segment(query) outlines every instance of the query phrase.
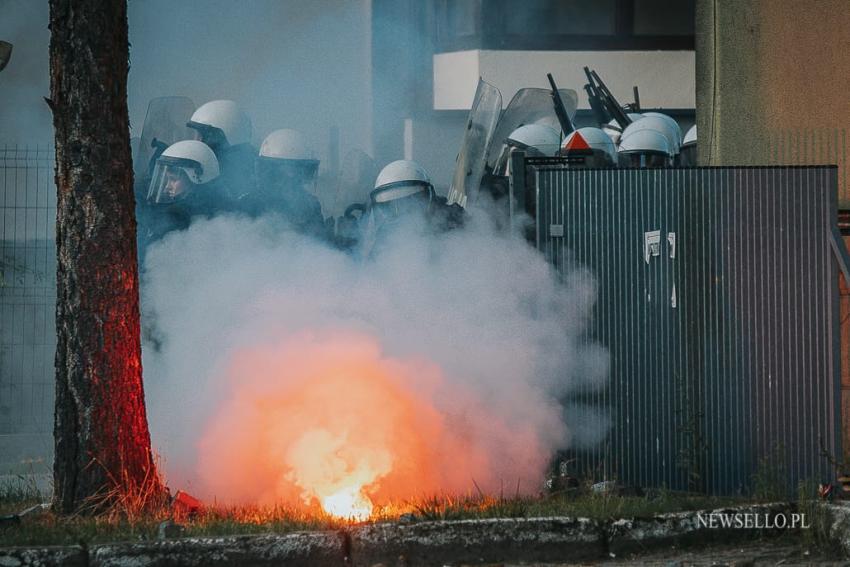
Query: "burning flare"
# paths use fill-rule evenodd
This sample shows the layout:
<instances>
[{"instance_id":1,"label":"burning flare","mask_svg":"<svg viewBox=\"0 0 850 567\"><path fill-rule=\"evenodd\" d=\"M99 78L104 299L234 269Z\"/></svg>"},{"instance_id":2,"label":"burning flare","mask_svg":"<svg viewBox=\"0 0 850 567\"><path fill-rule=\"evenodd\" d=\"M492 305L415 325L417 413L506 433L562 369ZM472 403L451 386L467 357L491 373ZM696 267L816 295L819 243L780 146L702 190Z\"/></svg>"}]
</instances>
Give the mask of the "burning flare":
<instances>
[{"instance_id":1,"label":"burning flare","mask_svg":"<svg viewBox=\"0 0 850 567\"><path fill-rule=\"evenodd\" d=\"M349 486L329 496L322 499L322 506L325 511L334 516L361 521L367 520L371 516L373 508L371 501L361 493L362 486Z\"/></svg>"},{"instance_id":2,"label":"burning flare","mask_svg":"<svg viewBox=\"0 0 850 567\"><path fill-rule=\"evenodd\" d=\"M309 506L319 506L333 516L360 521L370 518L374 506L440 493L463 493L471 490L473 478L481 487L496 489L506 477L513 484L526 471L523 488L534 491L545 464L545 452L541 450L533 431L522 424L507 424L482 409L481 404L460 387L450 385L435 364L420 360L398 360L383 356L375 338L350 332L334 332L317 335L304 333L279 343L240 352L228 372L231 394L211 419L199 446L199 490L206 498L214 497L220 502L267 504L299 501ZM528 470L539 476L529 480Z\"/></svg>"}]
</instances>

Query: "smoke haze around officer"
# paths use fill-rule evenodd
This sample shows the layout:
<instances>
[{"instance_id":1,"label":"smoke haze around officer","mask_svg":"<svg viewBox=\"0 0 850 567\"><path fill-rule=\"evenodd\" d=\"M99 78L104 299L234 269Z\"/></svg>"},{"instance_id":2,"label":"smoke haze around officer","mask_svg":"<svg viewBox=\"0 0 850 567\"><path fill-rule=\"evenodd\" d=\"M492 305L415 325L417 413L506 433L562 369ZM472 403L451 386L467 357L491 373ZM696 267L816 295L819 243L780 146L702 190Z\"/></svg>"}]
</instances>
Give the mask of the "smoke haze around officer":
<instances>
[{"instance_id":1,"label":"smoke haze around officer","mask_svg":"<svg viewBox=\"0 0 850 567\"><path fill-rule=\"evenodd\" d=\"M291 229L279 216L225 216L195 222L186 230L169 234L150 248L143 275L143 315L155 318L161 345L144 344L144 373L154 447L163 457L170 482L197 484L197 447L208 421L226 399L234 378L228 374L235 353L250 345L284 342L304 333L320 334L330 329L355 331L375 338L386 357L421 357L436 364L450 387L469 392L488 413L519 429L531 431L539 453L535 459L517 462L527 440L481 438L482 450L492 453L506 482L538 482L548 459L556 449L596 442L607 430L607 417L590 408L573 407L574 424L557 402L581 382L605 387L609 357L601 347L586 344L580 337L592 309L595 287L591 277L579 269L561 283L547 262L520 238L495 232L487 214L472 214L463 229L432 235L414 220L393 233L393 239L375 256L363 262Z\"/></svg>"}]
</instances>

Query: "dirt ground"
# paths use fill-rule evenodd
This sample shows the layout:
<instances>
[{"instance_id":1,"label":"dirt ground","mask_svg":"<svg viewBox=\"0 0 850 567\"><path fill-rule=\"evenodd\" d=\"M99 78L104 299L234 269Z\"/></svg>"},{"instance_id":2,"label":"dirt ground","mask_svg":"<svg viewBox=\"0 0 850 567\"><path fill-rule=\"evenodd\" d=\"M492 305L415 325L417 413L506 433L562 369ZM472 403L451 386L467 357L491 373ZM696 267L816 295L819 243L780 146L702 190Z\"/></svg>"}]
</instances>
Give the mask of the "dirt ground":
<instances>
[{"instance_id":1,"label":"dirt ground","mask_svg":"<svg viewBox=\"0 0 850 567\"><path fill-rule=\"evenodd\" d=\"M794 541L769 540L758 541L696 549L673 549L661 550L635 556L615 557L605 560L591 563L537 564L533 567L577 567L581 565L611 566L638 565L669 567L704 566L736 566L740 567L773 566L841 565L850 567L850 561L845 558L837 550L806 550ZM520 567L515 564L507 564L503 567Z\"/></svg>"}]
</instances>

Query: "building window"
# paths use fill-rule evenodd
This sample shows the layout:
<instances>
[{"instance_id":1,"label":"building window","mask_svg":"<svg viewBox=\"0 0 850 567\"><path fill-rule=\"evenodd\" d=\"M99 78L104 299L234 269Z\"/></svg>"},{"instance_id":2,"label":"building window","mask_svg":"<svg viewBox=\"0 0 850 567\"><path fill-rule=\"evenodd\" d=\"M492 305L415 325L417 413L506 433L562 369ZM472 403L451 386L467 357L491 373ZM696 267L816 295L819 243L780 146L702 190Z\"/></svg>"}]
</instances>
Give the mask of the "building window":
<instances>
[{"instance_id":1,"label":"building window","mask_svg":"<svg viewBox=\"0 0 850 567\"><path fill-rule=\"evenodd\" d=\"M695 2L677 0L634 0L634 16L633 31L635 35L645 36L649 35L666 36L694 36Z\"/></svg>"},{"instance_id":2,"label":"building window","mask_svg":"<svg viewBox=\"0 0 850 567\"><path fill-rule=\"evenodd\" d=\"M616 0L525 0L521 2L508 3L504 31L510 35L527 35L532 34L555 35L567 34L586 35L613 35L616 31Z\"/></svg>"},{"instance_id":3,"label":"building window","mask_svg":"<svg viewBox=\"0 0 850 567\"><path fill-rule=\"evenodd\" d=\"M507 50L681 50L694 48L694 30L695 0L431 0L436 24L436 47L438 52L478 49Z\"/></svg>"}]
</instances>

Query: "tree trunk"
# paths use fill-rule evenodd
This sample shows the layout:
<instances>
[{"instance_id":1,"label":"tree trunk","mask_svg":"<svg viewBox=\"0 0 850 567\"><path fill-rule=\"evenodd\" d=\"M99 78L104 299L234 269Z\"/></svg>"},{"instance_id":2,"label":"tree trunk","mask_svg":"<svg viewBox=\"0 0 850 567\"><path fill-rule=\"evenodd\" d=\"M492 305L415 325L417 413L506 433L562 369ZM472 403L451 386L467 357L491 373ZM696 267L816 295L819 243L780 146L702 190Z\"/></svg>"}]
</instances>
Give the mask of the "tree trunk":
<instances>
[{"instance_id":1,"label":"tree trunk","mask_svg":"<svg viewBox=\"0 0 850 567\"><path fill-rule=\"evenodd\" d=\"M54 509L61 513L96 510L129 496L133 502L142 494L161 496L163 490L152 459L142 384L136 231L127 103L127 79L129 64L126 0L50 0L50 53L51 99L56 139L57 233L57 329L55 418Z\"/></svg>"}]
</instances>

